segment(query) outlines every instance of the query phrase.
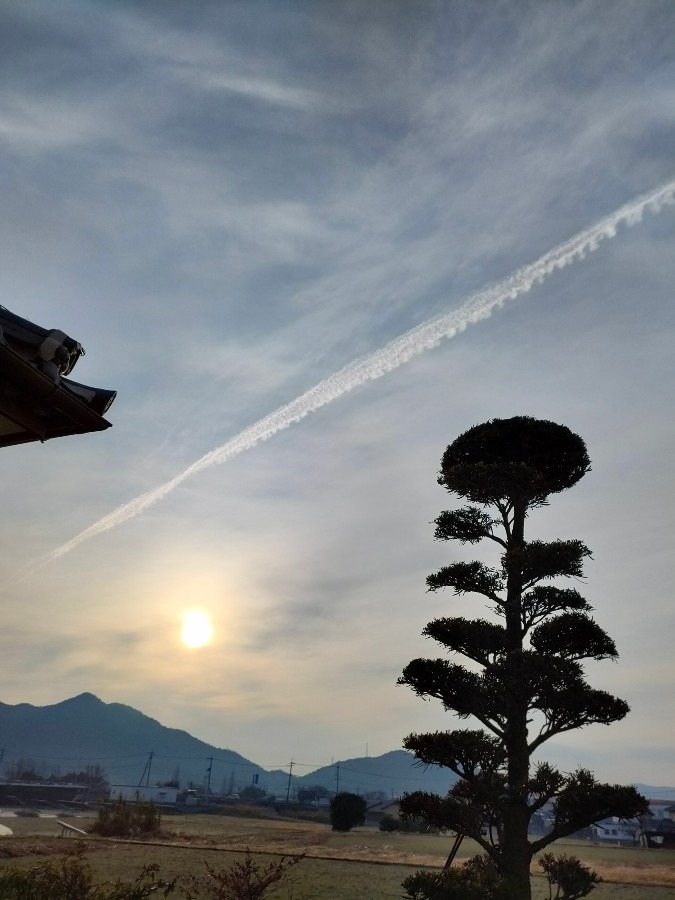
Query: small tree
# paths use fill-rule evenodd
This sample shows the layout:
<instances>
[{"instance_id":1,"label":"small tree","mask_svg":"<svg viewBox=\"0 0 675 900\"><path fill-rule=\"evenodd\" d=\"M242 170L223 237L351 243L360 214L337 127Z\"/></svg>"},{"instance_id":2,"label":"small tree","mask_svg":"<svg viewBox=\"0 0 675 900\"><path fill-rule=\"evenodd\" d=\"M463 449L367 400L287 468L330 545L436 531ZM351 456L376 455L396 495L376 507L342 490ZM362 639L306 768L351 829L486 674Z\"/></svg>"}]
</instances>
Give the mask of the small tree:
<instances>
[{"instance_id":1,"label":"small tree","mask_svg":"<svg viewBox=\"0 0 675 900\"><path fill-rule=\"evenodd\" d=\"M360 825L364 824L367 805L364 797L348 792L340 792L331 799L330 808L330 819L333 830L347 832Z\"/></svg>"},{"instance_id":2,"label":"small tree","mask_svg":"<svg viewBox=\"0 0 675 900\"><path fill-rule=\"evenodd\" d=\"M628 704L606 692L592 689L584 679L582 661L617 658L615 644L590 616L592 608L576 590L552 585L554 578L580 578L589 550L580 540L525 541L525 522L530 510L547 505L549 496L573 486L591 469L584 441L564 426L528 417L516 417L475 426L455 440L445 451L438 481L448 492L468 500L470 505L442 513L435 521L437 539L473 544L487 539L500 550L500 564L493 568L479 561L452 563L426 579L430 591L450 586L456 594L474 593L487 598L498 620L442 618L430 622L422 633L472 663L469 667L442 659L415 659L405 669L399 683L410 686L421 698L435 697L461 718L473 717L483 728L409 735L403 743L423 763L449 767L460 779L445 798L420 792L405 796L400 807L405 816L422 816L433 823L473 837L493 861L503 881L504 897L527 900L531 897L529 870L533 854L551 843L609 815L629 818L645 812L647 803L633 788L597 783L587 769L564 775L546 762L531 766L531 757L550 737L594 723L609 724L626 716ZM553 820L550 832L530 843L527 836L530 818L552 800Z\"/></svg>"}]
</instances>

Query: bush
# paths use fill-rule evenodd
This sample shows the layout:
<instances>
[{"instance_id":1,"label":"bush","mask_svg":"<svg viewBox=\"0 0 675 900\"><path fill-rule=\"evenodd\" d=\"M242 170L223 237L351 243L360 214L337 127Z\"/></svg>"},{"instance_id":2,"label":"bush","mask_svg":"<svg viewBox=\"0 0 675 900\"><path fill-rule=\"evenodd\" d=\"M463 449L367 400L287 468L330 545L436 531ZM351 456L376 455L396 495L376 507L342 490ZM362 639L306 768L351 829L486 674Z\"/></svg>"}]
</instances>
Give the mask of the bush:
<instances>
[{"instance_id":1,"label":"bush","mask_svg":"<svg viewBox=\"0 0 675 900\"><path fill-rule=\"evenodd\" d=\"M122 799L118 799L113 806L105 806L100 809L96 820L89 829L91 833L112 837L133 837L141 835L158 835L161 830L161 816L155 805L150 802L140 802L130 803Z\"/></svg>"},{"instance_id":2,"label":"bush","mask_svg":"<svg viewBox=\"0 0 675 900\"><path fill-rule=\"evenodd\" d=\"M550 854L544 854L539 861L549 884L549 900L577 900L588 895L601 880L595 872L582 864L578 858L564 855L557 858ZM556 892L552 893L555 884Z\"/></svg>"},{"instance_id":3,"label":"bush","mask_svg":"<svg viewBox=\"0 0 675 900\"><path fill-rule=\"evenodd\" d=\"M466 881L458 870L452 869L438 873L419 871L404 880L401 885L405 890L404 899L409 900L486 900L487 896L483 889Z\"/></svg>"},{"instance_id":4,"label":"bush","mask_svg":"<svg viewBox=\"0 0 675 900\"><path fill-rule=\"evenodd\" d=\"M293 857L282 857L278 861L270 863L264 868L254 863L248 847L243 861L234 863L222 870L217 870L205 862L204 864L208 874L201 878L194 876L190 878L190 887L186 888L186 897L191 900L207 896L216 900L261 900L272 886L281 884L286 880L288 870L300 862L304 855ZM191 889L195 889L197 893L193 894Z\"/></svg>"},{"instance_id":5,"label":"bush","mask_svg":"<svg viewBox=\"0 0 675 900\"><path fill-rule=\"evenodd\" d=\"M401 825L400 820L393 816L386 814L379 823L379 830L385 832L394 832L400 830Z\"/></svg>"},{"instance_id":6,"label":"bush","mask_svg":"<svg viewBox=\"0 0 675 900\"><path fill-rule=\"evenodd\" d=\"M0 873L0 897L4 900L144 900L152 895L168 897L175 887L175 881L167 882L156 877L158 869L156 865L146 866L132 882L109 882L99 885L94 885L91 869L82 856L83 852L79 847L75 853L57 861L51 860L28 870L9 867Z\"/></svg>"},{"instance_id":7,"label":"bush","mask_svg":"<svg viewBox=\"0 0 675 900\"><path fill-rule=\"evenodd\" d=\"M343 792L335 795L332 799L330 805L330 819L333 830L337 831L348 832L354 827L364 824L367 805L364 797L348 792Z\"/></svg>"},{"instance_id":8,"label":"bush","mask_svg":"<svg viewBox=\"0 0 675 900\"><path fill-rule=\"evenodd\" d=\"M461 867L435 872L418 871L404 880L401 885L406 891L404 897L408 900L499 900L502 895L501 880L493 863L488 857L478 855L469 859Z\"/></svg>"}]
</instances>

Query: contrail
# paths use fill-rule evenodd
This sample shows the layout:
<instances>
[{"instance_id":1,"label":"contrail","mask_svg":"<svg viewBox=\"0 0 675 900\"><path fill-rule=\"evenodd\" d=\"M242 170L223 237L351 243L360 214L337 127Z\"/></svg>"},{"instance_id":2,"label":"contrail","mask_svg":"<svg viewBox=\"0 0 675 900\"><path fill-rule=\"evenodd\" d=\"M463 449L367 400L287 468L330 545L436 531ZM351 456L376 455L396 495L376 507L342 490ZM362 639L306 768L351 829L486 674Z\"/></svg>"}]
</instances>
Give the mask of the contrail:
<instances>
[{"instance_id":1,"label":"contrail","mask_svg":"<svg viewBox=\"0 0 675 900\"><path fill-rule=\"evenodd\" d=\"M615 237L619 225L632 226L640 222L645 211L658 213L664 205L675 203L675 179L648 193L641 195L549 251L534 262L518 269L506 277L470 295L457 309L434 317L418 325L374 352L358 358L296 398L242 431L233 438L200 458L175 477L122 505L22 571L17 577L22 578L65 555L82 543L140 514L163 498L187 479L205 469L225 462L301 420L308 415L368 381L382 377L415 357L463 331L466 327L489 317L496 308L528 291L556 270L561 269L596 249L601 241Z\"/></svg>"}]
</instances>

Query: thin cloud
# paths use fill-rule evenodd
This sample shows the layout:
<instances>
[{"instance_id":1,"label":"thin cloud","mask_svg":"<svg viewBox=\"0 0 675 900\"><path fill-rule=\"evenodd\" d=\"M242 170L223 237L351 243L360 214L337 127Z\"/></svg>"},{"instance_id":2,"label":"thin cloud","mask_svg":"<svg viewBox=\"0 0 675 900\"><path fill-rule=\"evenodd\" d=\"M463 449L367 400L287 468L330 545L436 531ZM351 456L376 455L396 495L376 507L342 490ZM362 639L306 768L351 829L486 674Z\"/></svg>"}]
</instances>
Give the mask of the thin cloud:
<instances>
[{"instance_id":1,"label":"thin cloud","mask_svg":"<svg viewBox=\"0 0 675 900\"><path fill-rule=\"evenodd\" d=\"M272 79L213 73L207 73L201 79L201 86L209 90L222 91L269 104L298 110L331 112L339 108L337 103L319 92L304 88L288 86Z\"/></svg>"},{"instance_id":2,"label":"thin cloud","mask_svg":"<svg viewBox=\"0 0 675 900\"><path fill-rule=\"evenodd\" d=\"M594 251L602 241L616 236L619 225L631 226L640 222L645 211L659 212L664 206L675 202L675 179L638 198L548 252L538 260L468 298L458 309L425 322L373 353L350 364L291 402L243 431L233 439L203 456L174 478L124 504L36 563L18 577L25 577L76 548L79 544L140 514L161 500L186 480L204 469L225 462L305 418L309 414L368 381L384 376L407 362L415 356L437 346L442 340L454 337L468 326L490 317L496 308L526 292L549 275Z\"/></svg>"}]
</instances>

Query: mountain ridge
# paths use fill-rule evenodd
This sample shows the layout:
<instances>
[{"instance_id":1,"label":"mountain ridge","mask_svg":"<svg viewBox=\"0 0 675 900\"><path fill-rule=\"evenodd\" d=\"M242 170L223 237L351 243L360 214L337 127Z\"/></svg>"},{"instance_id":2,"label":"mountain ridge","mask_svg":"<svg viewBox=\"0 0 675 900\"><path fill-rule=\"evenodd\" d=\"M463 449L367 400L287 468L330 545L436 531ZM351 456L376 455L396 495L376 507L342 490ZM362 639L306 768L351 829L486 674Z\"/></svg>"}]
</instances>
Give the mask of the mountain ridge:
<instances>
[{"instance_id":1,"label":"mountain ridge","mask_svg":"<svg viewBox=\"0 0 675 900\"><path fill-rule=\"evenodd\" d=\"M187 731L168 727L130 706L114 702L106 703L89 691L53 704L40 706L24 703L13 705L0 702L0 739L6 748L2 773L4 777L22 761L33 764L40 774L50 774L49 770L79 771L94 763L104 769L111 784L140 784L145 777L153 783L173 780L177 773L182 786L190 782L201 786L208 776L212 791L230 793L232 788L249 786L257 775L257 784L269 792L285 796L288 789L289 772L266 769L231 749L216 747L190 735ZM394 750L377 757L365 757L341 761L315 770L305 775L293 775L291 784L297 788L319 785L329 790L341 789L369 793L378 791L393 795L420 789L445 793L454 779L452 773L434 766L423 772L410 754L402 750Z\"/></svg>"},{"instance_id":2,"label":"mountain ridge","mask_svg":"<svg viewBox=\"0 0 675 900\"><path fill-rule=\"evenodd\" d=\"M177 773L182 786L192 783L201 787L208 778L212 791L228 793L251 784L257 774L257 784L269 792L286 797L289 783L289 772L266 769L229 748L219 748L193 736L183 729L172 728L128 705L115 702L106 703L91 692L85 692L54 704L39 706L23 702L15 705L0 702L0 744L5 749L0 777L6 777L22 761L36 765L40 773L80 771L91 765L101 765L111 784L139 785L145 777L152 784L173 780ZM296 789L320 786L330 791L343 790L364 793L380 792L390 797L421 789L444 795L457 778L451 771L435 766L424 767L405 750L393 750L376 757L368 756L336 761L303 775L292 774L292 786ZM636 783L637 790L651 798L675 796L675 788Z\"/></svg>"}]
</instances>

